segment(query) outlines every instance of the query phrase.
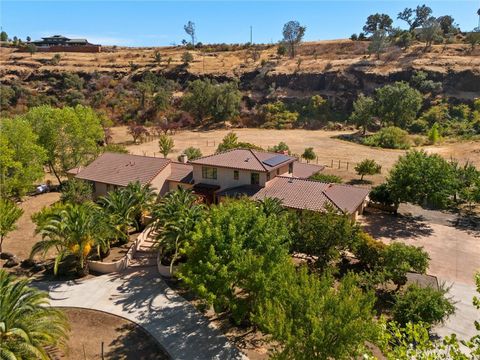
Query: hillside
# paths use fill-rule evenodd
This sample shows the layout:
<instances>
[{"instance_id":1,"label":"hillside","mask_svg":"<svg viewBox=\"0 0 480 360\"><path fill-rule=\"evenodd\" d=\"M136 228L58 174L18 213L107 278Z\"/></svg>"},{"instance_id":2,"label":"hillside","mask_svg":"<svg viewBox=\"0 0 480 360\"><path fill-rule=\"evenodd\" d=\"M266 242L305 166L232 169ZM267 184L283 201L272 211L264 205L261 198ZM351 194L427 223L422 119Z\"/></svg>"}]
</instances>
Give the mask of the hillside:
<instances>
[{"instance_id":1,"label":"hillside","mask_svg":"<svg viewBox=\"0 0 480 360\"><path fill-rule=\"evenodd\" d=\"M187 69L182 65L181 56L185 51L185 47L141 48L105 47L101 53L60 53L60 60L57 65L52 64L53 53L36 53L32 55L5 48L1 48L0 75L1 82L8 85L19 81L23 86L38 91L48 91L47 79L63 72L76 73L88 82L91 78L106 75L116 80L133 81L146 71L161 72L165 77L176 80L183 84L188 80L203 77L215 78L220 81L237 79L243 92L255 102L268 98L299 98L319 94L339 105L349 107L352 100L359 91L369 93L377 87L398 80L408 80L416 69L427 73L432 80L442 82L444 95L467 102L480 95L480 49L471 50L469 46L462 44L434 45L425 53L423 44L417 44L404 51L396 47L388 48L379 61L367 53L368 41L333 40L306 43L299 47L298 56L294 59L277 56L277 45L259 45L249 48L242 46L228 45L206 46L190 51L194 59ZM161 62L157 63L154 59L155 52L161 53Z\"/></svg>"}]
</instances>

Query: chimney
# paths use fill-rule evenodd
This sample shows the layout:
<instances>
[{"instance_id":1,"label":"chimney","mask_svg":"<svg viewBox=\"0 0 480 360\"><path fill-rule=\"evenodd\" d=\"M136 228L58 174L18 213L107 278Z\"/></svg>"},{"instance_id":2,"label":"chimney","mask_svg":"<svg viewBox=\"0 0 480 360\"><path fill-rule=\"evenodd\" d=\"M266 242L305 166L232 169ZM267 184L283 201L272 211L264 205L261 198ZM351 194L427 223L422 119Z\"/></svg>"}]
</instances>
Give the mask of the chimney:
<instances>
[{"instance_id":1,"label":"chimney","mask_svg":"<svg viewBox=\"0 0 480 360\"><path fill-rule=\"evenodd\" d=\"M188 156L185 154L181 154L180 157L180 162L183 163L187 163L188 161Z\"/></svg>"}]
</instances>

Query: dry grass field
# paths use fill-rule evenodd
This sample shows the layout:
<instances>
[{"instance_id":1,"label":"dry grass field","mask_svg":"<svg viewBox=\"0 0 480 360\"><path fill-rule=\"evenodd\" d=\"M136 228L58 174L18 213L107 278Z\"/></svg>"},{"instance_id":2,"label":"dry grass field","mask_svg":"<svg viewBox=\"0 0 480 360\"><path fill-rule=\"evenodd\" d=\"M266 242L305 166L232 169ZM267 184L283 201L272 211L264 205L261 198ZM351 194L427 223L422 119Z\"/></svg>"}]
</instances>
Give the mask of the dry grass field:
<instances>
[{"instance_id":1,"label":"dry grass field","mask_svg":"<svg viewBox=\"0 0 480 360\"><path fill-rule=\"evenodd\" d=\"M355 164L367 158L376 160L382 167L382 174L371 178L376 183L381 182L398 158L405 151L399 150L393 150L374 148L337 139L334 136L349 133L342 131L306 130L301 129L289 130L276 130L244 128L234 130L240 140L253 143L266 149L282 141L286 142L294 154L301 154L306 147L313 147L318 157L318 164L327 165L326 172L337 174L343 177L346 182L356 178L354 168ZM200 148L204 156L214 153L219 143L230 130L215 130L211 131L179 131L173 137L175 144L175 148L168 158L175 159L186 148L190 146ZM427 152L439 154L447 159L453 158L462 163L469 161L480 167L480 142L468 141L470 142L443 143L439 145L423 147ZM132 144L132 137L128 135L126 127L114 127L113 132L114 142L125 143L129 151L133 154L153 156L160 156L157 140L138 144Z\"/></svg>"}]
</instances>

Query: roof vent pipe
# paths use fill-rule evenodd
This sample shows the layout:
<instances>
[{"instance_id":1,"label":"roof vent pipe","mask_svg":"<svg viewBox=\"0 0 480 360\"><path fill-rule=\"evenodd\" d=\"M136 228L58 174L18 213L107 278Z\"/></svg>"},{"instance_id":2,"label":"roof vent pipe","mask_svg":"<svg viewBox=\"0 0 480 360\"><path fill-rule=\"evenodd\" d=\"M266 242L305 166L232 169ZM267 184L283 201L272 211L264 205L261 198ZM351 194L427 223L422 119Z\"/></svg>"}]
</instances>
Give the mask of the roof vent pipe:
<instances>
[{"instance_id":1,"label":"roof vent pipe","mask_svg":"<svg viewBox=\"0 0 480 360\"><path fill-rule=\"evenodd\" d=\"M180 162L183 163L187 163L188 161L188 156L186 154L182 153L180 156Z\"/></svg>"}]
</instances>

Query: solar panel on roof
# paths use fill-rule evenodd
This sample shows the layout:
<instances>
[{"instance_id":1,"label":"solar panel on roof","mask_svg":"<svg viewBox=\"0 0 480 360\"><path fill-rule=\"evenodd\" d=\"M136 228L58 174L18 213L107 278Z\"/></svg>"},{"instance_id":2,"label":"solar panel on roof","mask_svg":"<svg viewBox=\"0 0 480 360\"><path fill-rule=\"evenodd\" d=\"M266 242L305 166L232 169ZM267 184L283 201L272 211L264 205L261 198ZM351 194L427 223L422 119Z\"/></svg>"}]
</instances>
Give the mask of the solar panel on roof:
<instances>
[{"instance_id":1,"label":"solar panel on roof","mask_svg":"<svg viewBox=\"0 0 480 360\"><path fill-rule=\"evenodd\" d=\"M269 166L273 167L278 165L289 160L291 158L287 156L282 154L279 154L263 161L263 163Z\"/></svg>"}]
</instances>

